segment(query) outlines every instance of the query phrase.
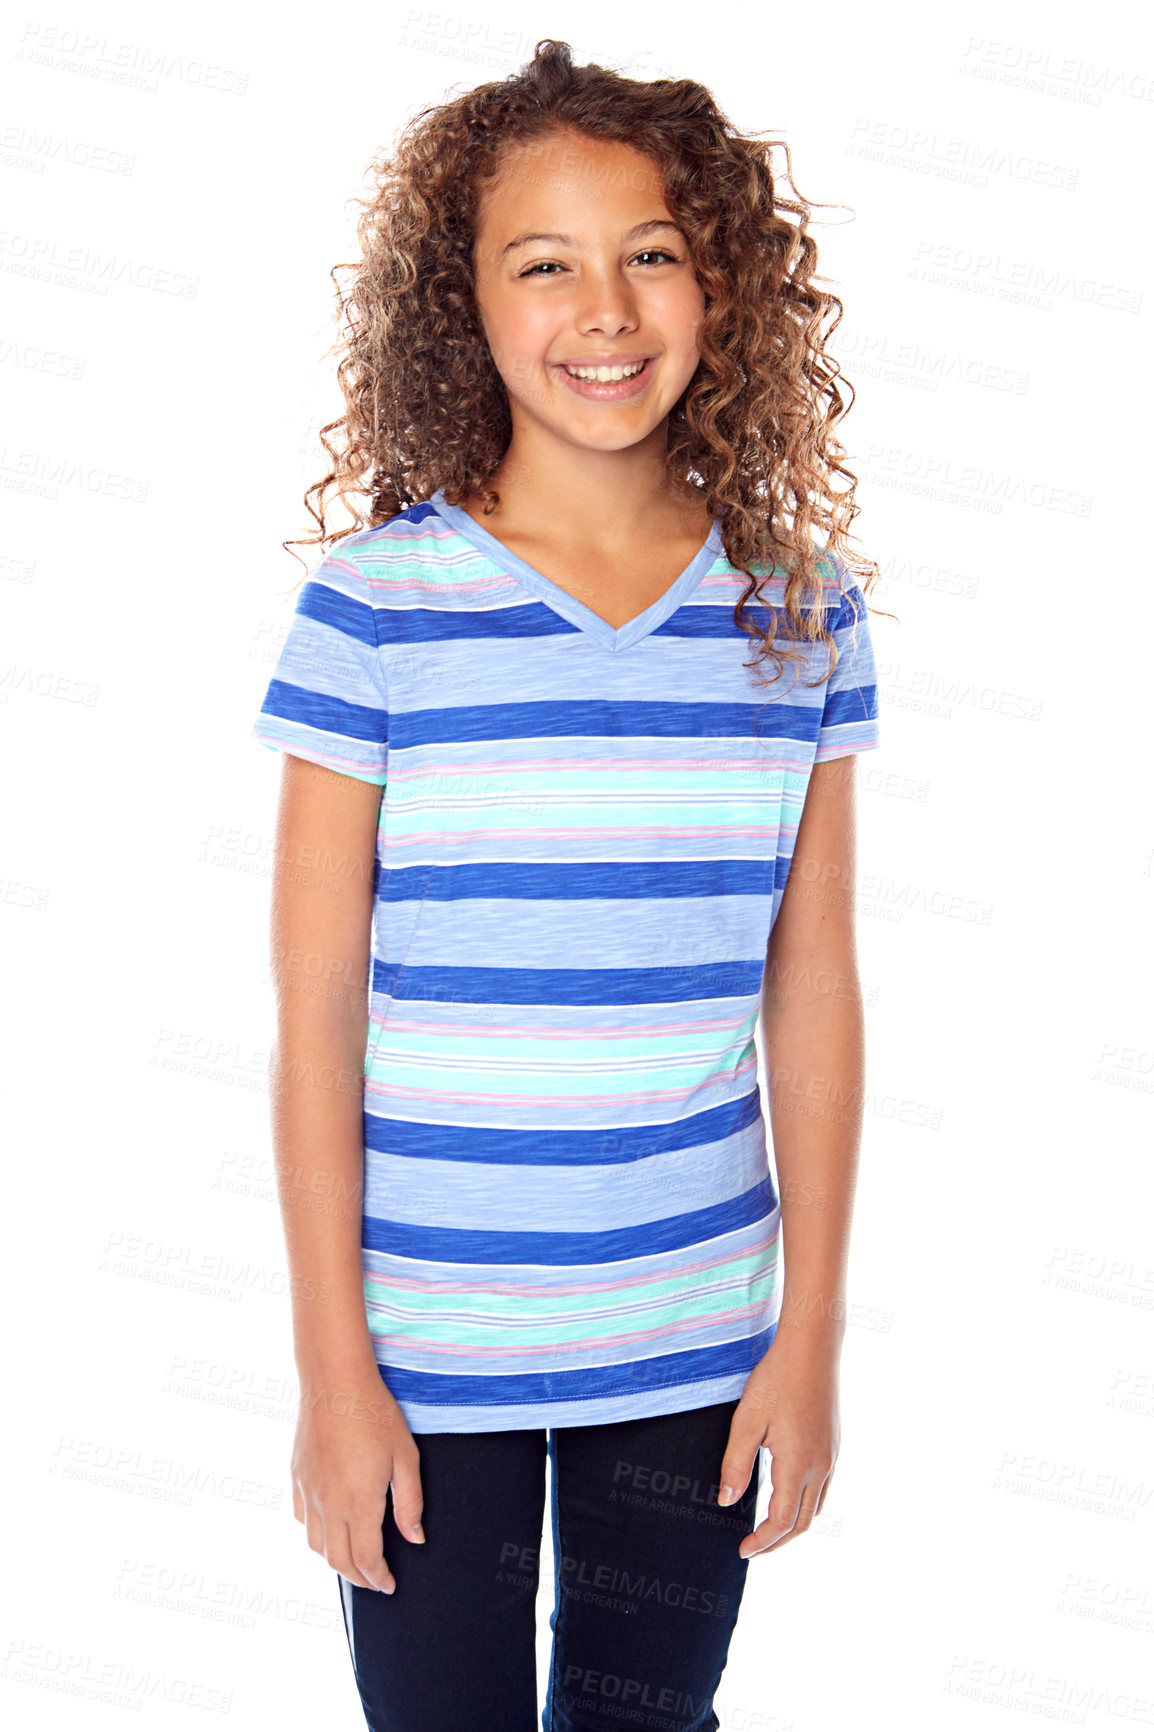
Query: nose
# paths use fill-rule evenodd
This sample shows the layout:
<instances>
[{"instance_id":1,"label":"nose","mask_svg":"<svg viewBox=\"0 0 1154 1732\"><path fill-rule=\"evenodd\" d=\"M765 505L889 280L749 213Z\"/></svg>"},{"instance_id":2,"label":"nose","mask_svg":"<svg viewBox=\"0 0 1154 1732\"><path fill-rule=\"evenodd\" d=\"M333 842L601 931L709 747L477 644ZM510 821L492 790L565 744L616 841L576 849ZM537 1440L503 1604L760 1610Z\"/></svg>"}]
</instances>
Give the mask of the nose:
<instances>
[{"instance_id":1,"label":"nose","mask_svg":"<svg viewBox=\"0 0 1154 1732\"><path fill-rule=\"evenodd\" d=\"M616 269L599 271L590 269L582 279L580 303L576 320L577 328L583 332L600 334L613 339L636 328L639 322L635 296L631 284Z\"/></svg>"}]
</instances>

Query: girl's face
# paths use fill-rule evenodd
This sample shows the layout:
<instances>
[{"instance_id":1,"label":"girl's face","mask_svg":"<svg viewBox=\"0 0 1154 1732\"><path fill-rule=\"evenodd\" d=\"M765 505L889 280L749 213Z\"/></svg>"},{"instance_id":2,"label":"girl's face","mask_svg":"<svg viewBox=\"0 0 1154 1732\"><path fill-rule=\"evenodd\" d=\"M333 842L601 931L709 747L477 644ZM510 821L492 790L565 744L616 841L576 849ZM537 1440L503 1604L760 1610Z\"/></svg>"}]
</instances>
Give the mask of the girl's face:
<instances>
[{"instance_id":1,"label":"girl's face","mask_svg":"<svg viewBox=\"0 0 1154 1732\"><path fill-rule=\"evenodd\" d=\"M557 439L585 450L609 452L632 447L662 424L697 369L704 300L685 241L664 200L657 166L631 147L593 139L566 129L530 144L509 148L498 176L482 190L474 252L476 300L493 359L508 391L515 433L525 418ZM581 383L566 370L641 363L639 375L618 382Z\"/></svg>"}]
</instances>

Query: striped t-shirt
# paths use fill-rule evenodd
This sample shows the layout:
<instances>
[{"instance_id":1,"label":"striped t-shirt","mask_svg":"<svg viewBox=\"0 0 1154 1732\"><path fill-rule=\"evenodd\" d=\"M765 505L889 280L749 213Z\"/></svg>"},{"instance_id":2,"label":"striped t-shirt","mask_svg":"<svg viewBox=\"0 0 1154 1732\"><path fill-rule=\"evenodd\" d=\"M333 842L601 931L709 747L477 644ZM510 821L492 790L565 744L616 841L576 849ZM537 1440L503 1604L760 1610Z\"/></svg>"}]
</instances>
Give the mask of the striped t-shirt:
<instances>
[{"instance_id":1,"label":"striped t-shirt","mask_svg":"<svg viewBox=\"0 0 1154 1732\"><path fill-rule=\"evenodd\" d=\"M769 937L781 901L813 763L878 745L875 662L862 594L833 555L823 555L823 605L840 657L825 685L826 648L799 642L810 661L766 687L744 666L759 646L732 619L747 579L726 560L719 525L662 599L617 629L510 551L439 490L427 501L339 541L303 584L253 733L259 741L381 787L365 1060L362 1256L366 1316L380 1372L414 1434L585 1425L677 1412L738 1398L773 1338L782 1307L778 1200L754 1047ZM785 580L777 569L763 588L780 608ZM745 603L760 627L767 610Z\"/></svg>"}]
</instances>

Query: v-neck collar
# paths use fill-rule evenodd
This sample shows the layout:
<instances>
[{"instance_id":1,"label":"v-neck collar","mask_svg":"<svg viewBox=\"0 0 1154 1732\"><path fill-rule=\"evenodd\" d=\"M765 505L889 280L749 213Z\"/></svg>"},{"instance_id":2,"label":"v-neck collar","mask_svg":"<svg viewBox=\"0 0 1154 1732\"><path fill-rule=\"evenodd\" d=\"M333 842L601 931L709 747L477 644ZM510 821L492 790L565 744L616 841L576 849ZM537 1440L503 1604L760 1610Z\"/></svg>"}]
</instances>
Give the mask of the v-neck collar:
<instances>
[{"instance_id":1,"label":"v-neck collar","mask_svg":"<svg viewBox=\"0 0 1154 1732\"><path fill-rule=\"evenodd\" d=\"M432 494L427 502L461 534L509 575L562 617L616 654L650 635L682 604L724 550L720 523L715 518L705 542L683 572L654 604L618 629L513 552L474 519L464 508L446 503L443 488Z\"/></svg>"}]
</instances>

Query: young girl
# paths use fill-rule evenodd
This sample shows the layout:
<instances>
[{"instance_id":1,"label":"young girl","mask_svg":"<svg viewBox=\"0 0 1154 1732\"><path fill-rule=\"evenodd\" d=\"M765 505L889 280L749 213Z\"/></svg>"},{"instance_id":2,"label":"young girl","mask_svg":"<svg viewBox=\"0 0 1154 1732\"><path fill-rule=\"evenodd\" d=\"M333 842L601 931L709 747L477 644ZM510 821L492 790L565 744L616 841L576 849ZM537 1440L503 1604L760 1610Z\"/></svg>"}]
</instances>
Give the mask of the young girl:
<instances>
[{"instance_id":1,"label":"young girl","mask_svg":"<svg viewBox=\"0 0 1154 1732\"><path fill-rule=\"evenodd\" d=\"M690 1731L719 1726L713 1707L751 1558L805 1532L822 1508L839 1448L837 1384L864 1058L853 921L853 754L878 743L875 673L863 591L841 546L857 509L832 429L846 408L822 327L842 303L816 289L807 204L779 196L766 144L737 134L699 83L624 79L546 40L523 71L418 115L384 162L359 226L363 256L344 290L343 417L321 433L334 467L305 497L330 548L304 585L253 733L284 754L273 915L279 1028L271 1082L302 1398L291 1469L295 1516L335 1572L365 1722L377 1732L531 1732L537 1724L535 1608L549 1456L555 1577L546 1732L630 1724ZM324 530L328 489L369 500L354 530ZM761 1448L773 1457L769 1513L755 1526ZM762 1019L776 1179L756 1073Z\"/></svg>"}]
</instances>

